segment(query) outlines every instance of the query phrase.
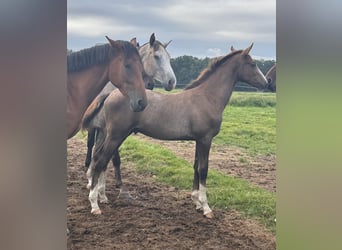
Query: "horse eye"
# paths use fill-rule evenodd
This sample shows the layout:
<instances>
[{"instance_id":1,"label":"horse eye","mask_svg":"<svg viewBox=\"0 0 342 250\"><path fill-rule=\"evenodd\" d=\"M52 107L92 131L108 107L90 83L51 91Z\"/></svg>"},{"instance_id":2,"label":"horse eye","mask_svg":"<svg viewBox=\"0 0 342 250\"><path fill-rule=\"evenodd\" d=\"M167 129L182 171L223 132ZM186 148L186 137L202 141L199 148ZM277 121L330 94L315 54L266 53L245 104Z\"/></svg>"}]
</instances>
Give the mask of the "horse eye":
<instances>
[{"instance_id":1,"label":"horse eye","mask_svg":"<svg viewBox=\"0 0 342 250\"><path fill-rule=\"evenodd\" d=\"M154 57L157 61L158 60L161 58L157 55L154 55Z\"/></svg>"},{"instance_id":2,"label":"horse eye","mask_svg":"<svg viewBox=\"0 0 342 250\"><path fill-rule=\"evenodd\" d=\"M132 68L131 67L131 65L129 64L125 64L125 68L128 69Z\"/></svg>"}]
</instances>

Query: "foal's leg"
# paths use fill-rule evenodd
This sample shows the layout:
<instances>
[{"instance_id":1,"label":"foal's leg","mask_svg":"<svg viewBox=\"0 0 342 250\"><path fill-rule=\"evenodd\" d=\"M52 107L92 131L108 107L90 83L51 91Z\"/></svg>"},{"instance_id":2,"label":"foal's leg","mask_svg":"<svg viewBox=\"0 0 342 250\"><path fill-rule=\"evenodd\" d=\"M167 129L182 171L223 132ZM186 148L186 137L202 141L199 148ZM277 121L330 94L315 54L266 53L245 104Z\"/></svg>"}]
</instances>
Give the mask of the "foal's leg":
<instances>
[{"instance_id":1,"label":"foal's leg","mask_svg":"<svg viewBox=\"0 0 342 250\"><path fill-rule=\"evenodd\" d=\"M91 164L87 172L87 176L91 181L89 196L89 200L91 204L91 214L101 214L101 211L98 205L97 201L99 193L99 187L100 189L99 181L102 181L105 176L102 172L106 171L107 165L110 159L113 154L113 149L115 149L120 143L109 136L106 138L104 143L100 146L97 145L98 147L94 154Z\"/></svg>"},{"instance_id":2,"label":"foal's leg","mask_svg":"<svg viewBox=\"0 0 342 250\"><path fill-rule=\"evenodd\" d=\"M203 211L204 216L208 218L212 218L213 217L213 213L208 204L206 192L206 181L208 170L208 161L209 153L211 145L211 140L205 140L203 141L196 141L196 145L198 160L198 168L199 184L198 195L198 199L201 204Z\"/></svg>"},{"instance_id":3,"label":"foal's leg","mask_svg":"<svg viewBox=\"0 0 342 250\"><path fill-rule=\"evenodd\" d=\"M203 211L202 205L199 200L199 192L198 194L199 188L199 180L198 163L198 156L197 143L196 145L196 149L195 153L194 166L193 165L194 171L193 188L192 195L192 199L196 206L196 210L201 211Z\"/></svg>"},{"instance_id":4,"label":"foal's leg","mask_svg":"<svg viewBox=\"0 0 342 250\"><path fill-rule=\"evenodd\" d=\"M119 153L119 149L117 148L114 152L112 159L113 167L114 165L115 175L116 187L119 188L121 188L122 185L121 172L120 168L121 164L121 159Z\"/></svg>"},{"instance_id":5,"label":"foal's leg","mask_svg":"<svg viewBox=\"0 0 342 250\"><path fill-rule=\"evenodd\" d=\"M92 151L94 144L96 129L92 129L88 131L87 142L87 153L85 163L85 170L87 171L91 162L92 152Z\"/></svg>"},{"instance_id":6,"label":"foal's leg","mask_svg":"<svg viewBox=\"0 0 342 250\"><path fill-rule=\"evenodd\" d=\"M132 198L129 193L126 187L126 186L123 185L121 177L121 172L120 168L121 164L121 160L119 150L119 148L117 148L114 153L113 158L112 156L112 161L115 171L116 188L120 188L120 192L118 196L118 199L124 198L125 199L129 198L128 199Z\"/></svg>"},{"instance_id":7,"label":"foal's leg","mask_svg":"<svg viewBox=\"0 0 342 250\"><path fill-rule=\"evenodd\" d=\"M94 135L93 133L95 144L94 155L98 152L103 145L104 144L105 136L104 132L102 130L98 129L94 129L93 131ZM88 181L87 188L90 189L92 183L92 179L93 171L92 169L88 167L87 174ZM91 160L92 152L92 151L89 152L89 148L88 146L88 150L87 157L89 156L90 158ZM92 143L90 141L89 145ZM89 170L89 175L88 173ZM93 143L94 145L94 142ZM88 154L89 153L89 155Z\"/></svg>"},{"instance_id":8,"label":"foal's leg","mask_svg":"<svg viewBox=\"0 0 342 250\"><path fill-rule=\"evenodd\" d=\"M107 171L105 170L106 171L102 171L99 177L99 181L98 188L100 203L108 203L108 199L106 195L105 194L105 189L106 179Z\"/></svg>"}]
</instances>

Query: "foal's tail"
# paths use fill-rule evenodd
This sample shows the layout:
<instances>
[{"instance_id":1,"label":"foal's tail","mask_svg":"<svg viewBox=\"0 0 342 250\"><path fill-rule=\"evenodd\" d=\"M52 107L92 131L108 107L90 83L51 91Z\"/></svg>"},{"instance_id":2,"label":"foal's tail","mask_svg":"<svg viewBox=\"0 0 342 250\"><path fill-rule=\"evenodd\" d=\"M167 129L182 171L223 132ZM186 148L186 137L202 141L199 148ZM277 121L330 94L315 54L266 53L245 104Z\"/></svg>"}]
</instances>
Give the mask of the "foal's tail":
<instances>
[{"instance_id":1,"label":"foal's tail","mask_svg":"<svg viewBox=\"0 0 342 250\"><path fill-rule=\"evenodd\" d=\"M101 95L95 98L94 100L86 110L81 123L82 129L83 130L85 130L89 128L91 122L95 116L100 111L103 106L104 102L109 95L111 93L106 93L108 94Z\"/></svg>"}]
</instances>

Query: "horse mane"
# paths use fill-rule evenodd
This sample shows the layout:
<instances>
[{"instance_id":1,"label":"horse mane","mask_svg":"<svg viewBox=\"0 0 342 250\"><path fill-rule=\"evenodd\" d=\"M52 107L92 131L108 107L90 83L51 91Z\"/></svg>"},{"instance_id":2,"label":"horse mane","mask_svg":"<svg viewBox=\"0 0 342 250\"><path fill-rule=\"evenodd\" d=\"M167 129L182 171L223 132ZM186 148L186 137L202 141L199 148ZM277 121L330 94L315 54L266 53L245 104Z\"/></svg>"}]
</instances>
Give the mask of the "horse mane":
<instances>
[{"instance_id":1,"label":"horse mane","mask_svg":"<svg viewBox=\"0 0 342 250\"><path fill-rule=\"evenodd\" d=\"M73 52L67 56L67 72L69 73L74 72L81 71L90 67L96 65L102 64L108 62L112 58L116 56L115 50L110 44L106 43L107 44L98 45L75 52ZM119 42L126 56L128 56L135 51L136 54L136 48L129 42L125 41L115 41Z\"/></svg>"},{"instance_id":2,"label":"horse mane","mask_svg":"<svg viewBox=\"0 0 342 250\"><path fill-rule=\"evenodd\" d=\"M235 50L225 56L222 56L212 60L208 67L202 70L202 71L197 78L188 84L184 89L185 90L191 89L196 87L202 84L214 71L229 59L235 55L242 52L244 50Z\"/></svg>"},{"instance_id":3,"label":"horse mane","mask_svg":"<svg viewBox=\"0 0 342 250\"><path fill-rule=\"evenodd\" d=\"M276 69L276 63L274 63L272 67L266 72L266 75L269 74Z\"/></svg>"}]
</instances>

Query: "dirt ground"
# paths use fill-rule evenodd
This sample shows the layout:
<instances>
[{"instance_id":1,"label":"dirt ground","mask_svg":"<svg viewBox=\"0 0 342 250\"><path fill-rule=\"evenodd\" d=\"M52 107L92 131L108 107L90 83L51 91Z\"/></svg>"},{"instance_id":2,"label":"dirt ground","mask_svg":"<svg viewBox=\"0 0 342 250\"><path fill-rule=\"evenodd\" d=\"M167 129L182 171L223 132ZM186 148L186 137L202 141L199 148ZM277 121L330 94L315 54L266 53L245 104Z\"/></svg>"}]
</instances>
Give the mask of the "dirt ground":
<instances>
[{"instance_id":1,"label":"dirt ground","mask_svg":"<svg viewBox=\"0 0 342 250\"><path fill-rule=\"evenodd\" d=\"M106 193L109 199L109 204L99 204L103 214L99 216L90 215L89 192L86 188L87 181L83 166L86 152L86 143L74 137L68 141L68 155L67 162L68 166L67 187L67 222L70 232L67 243L67 249L207 249L276 249L276 237L256 221L244 218L236 211L232 209L226 211L214 208L214 219L205 219L202 214L197 212L190 198L191 190L187 192L156 183L151 176L136 175L132 165L126 164L122 166L122 178L134 200L117 199L120 190L115 189L113 167L109 167L106 184ZM231 149L215 146L211 149L209 168L216 169L230 175L237 176L268 190L275 192L275 157L257 157L251 158L237 149ZM144 140L155 143L160 143L180 156L192 163L194 150L191 142L171 142L157 141L138 135Z\"/></svg>"}]
</instances>

